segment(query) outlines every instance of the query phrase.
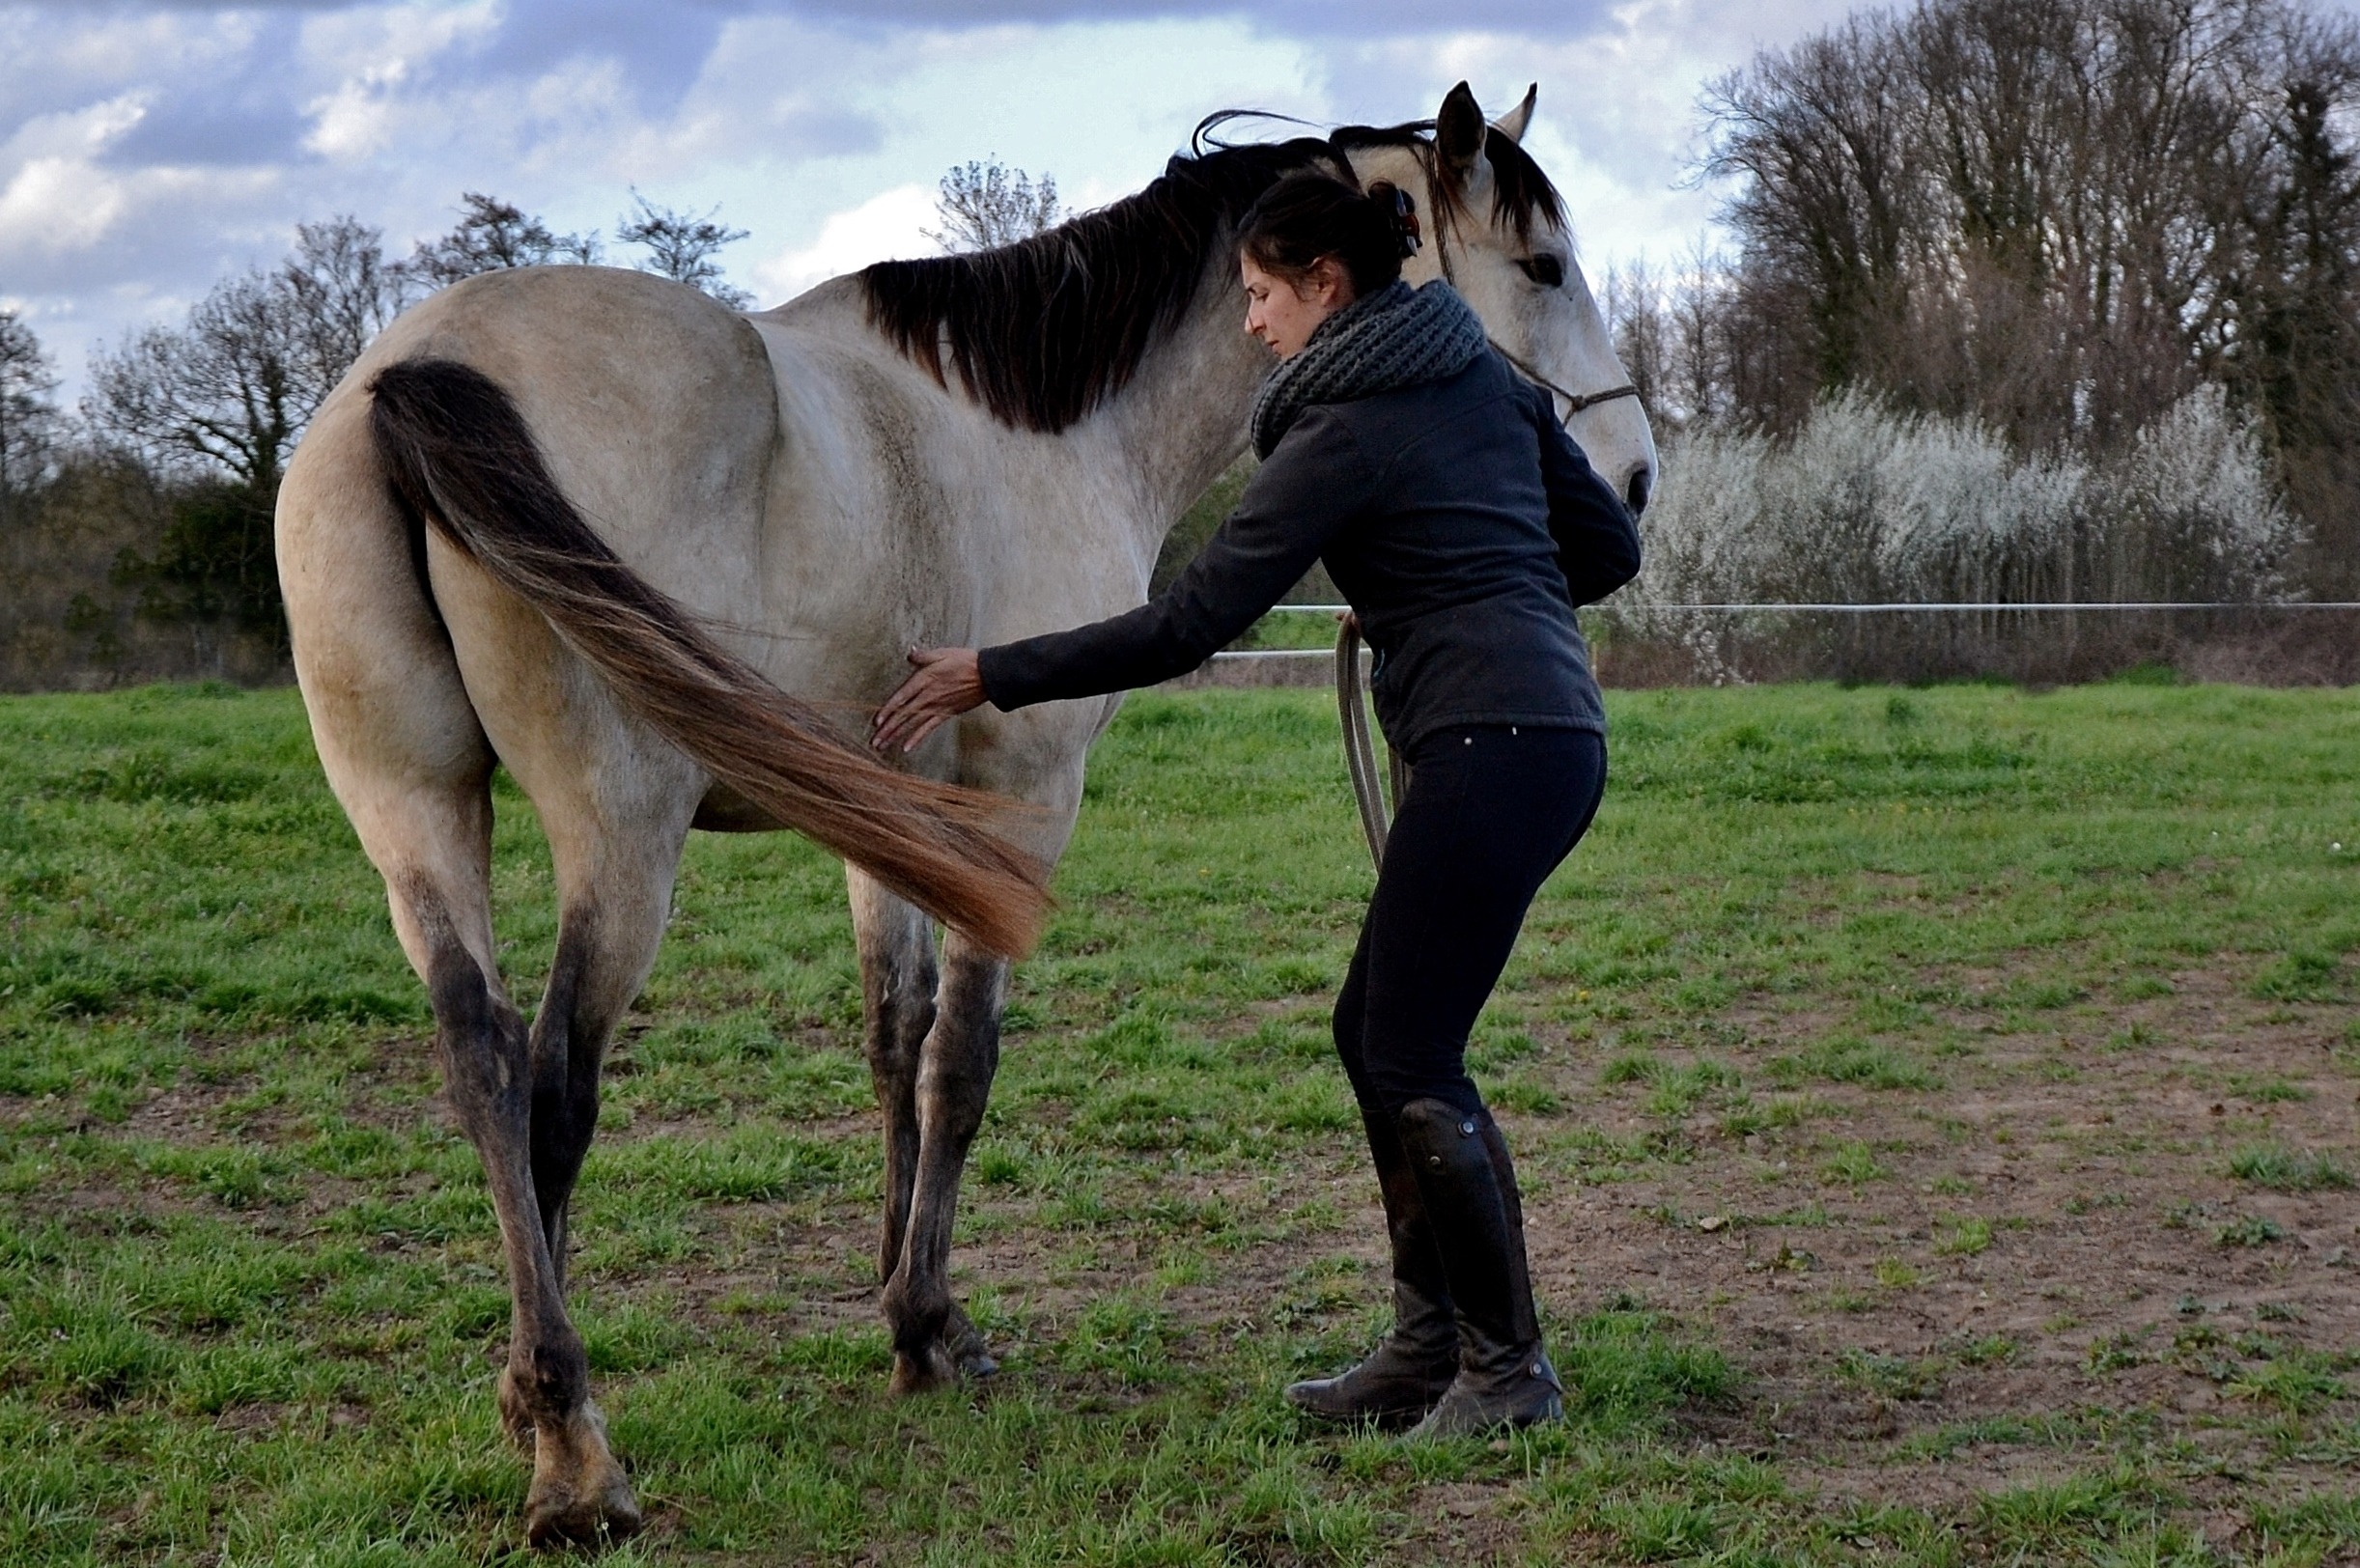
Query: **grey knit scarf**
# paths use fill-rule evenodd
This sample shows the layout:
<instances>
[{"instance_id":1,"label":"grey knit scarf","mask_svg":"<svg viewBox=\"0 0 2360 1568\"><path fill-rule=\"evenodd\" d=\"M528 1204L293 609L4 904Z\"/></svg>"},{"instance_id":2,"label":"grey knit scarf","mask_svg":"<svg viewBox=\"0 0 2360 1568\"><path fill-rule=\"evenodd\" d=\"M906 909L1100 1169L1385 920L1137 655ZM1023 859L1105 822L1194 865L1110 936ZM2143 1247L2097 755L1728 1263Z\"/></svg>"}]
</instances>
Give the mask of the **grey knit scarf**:
<instances>
[{"instance_id":1,"label":"grey knit scarf","mask_svg":"<svg viewBox=\"0 0 2360 1568\"><path fill-rule=\"evenodd\" d=\"M1252 407L1250 429L1256 457L1266 460L1306 406L1353 400L1443 378L1463 370L1484 348L1487 338L1479 320L1447 283L1437 280L1416 289L1398 279L1387 288L1358 298L1321 322L1302 350L1282 363L1261 387Z\"/></svg>"}]
</instances>

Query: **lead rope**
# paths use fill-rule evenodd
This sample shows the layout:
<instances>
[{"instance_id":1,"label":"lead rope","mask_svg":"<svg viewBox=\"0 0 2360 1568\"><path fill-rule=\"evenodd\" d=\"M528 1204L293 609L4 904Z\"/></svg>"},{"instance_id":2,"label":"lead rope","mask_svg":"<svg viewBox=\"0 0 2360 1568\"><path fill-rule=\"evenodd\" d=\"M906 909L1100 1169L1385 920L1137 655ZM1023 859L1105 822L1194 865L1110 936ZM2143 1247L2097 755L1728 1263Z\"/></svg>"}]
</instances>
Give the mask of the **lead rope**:
<instances>
[{"instance_id":1,"label":"lead rope","mask_svg":"<svg viewBox=\"0 0 2360 1568\"><path fill-rule=\"evenodd\" d=\"M1386 785L1390 786L1391 809L1397 811L1407 786L1407 768L1399 754L1388 749L1385 785L1380 784L1375 743L1368 718L1360 665L1362 638L1348 620L1340 628L1336 650L1335 684L1347 764L1358 808L1373 863L1381 871L1390 824Z\"/></svg>"}]
</instances>

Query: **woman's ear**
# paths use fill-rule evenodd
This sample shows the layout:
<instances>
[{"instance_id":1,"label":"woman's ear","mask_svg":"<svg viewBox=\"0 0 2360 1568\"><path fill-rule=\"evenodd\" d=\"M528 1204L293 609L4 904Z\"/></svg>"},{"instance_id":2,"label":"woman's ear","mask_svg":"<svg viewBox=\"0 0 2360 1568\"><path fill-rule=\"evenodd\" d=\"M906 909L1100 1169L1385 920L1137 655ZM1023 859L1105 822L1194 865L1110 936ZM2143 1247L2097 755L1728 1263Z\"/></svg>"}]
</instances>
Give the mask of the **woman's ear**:
<instances>
[{"instance_id":1,"label":"woman's ear","mask_svg":"<svg viewBox=\"0 0 2360 1568\"><path fill-rule=\"evenodd\" d=\"M1305 275L1307 295L1328 310L1337 309L1350 302L1354 294L1349 274L1338 257L1331 255L1318 258Z\"/></svg>"}]
</instances>

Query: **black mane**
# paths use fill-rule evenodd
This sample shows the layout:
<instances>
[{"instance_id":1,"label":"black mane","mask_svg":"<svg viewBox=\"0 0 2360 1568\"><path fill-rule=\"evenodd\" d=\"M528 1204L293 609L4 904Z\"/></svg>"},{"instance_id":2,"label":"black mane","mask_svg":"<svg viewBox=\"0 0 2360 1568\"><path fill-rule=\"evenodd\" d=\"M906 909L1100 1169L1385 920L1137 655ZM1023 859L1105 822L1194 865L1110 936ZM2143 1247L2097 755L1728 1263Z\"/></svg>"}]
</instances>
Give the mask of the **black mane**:
<instances>
[{"instance_id":1,"label":"black mane","mask_svg":"<svg viewBox=\"0 0 2360 1568\"><path fill-rule=\"evenodd\" d=\"M1426 164L1438 206L1436 233L1465 210L1460 191L1435 173L1431 121L1388 127L1347 126L1325 138L1302 137L1275 143L1219 144L1210 132L1245 113L1229 110L1199 125L1190 152L1171 157L1163 175L1141 191L1016 244L971 254L875 264L861 271L872 324L945 386L952 369L969 395L1011 427L1054 433L1076 423L1127 382L1150 349L1187 313L1217 247L1260 194L1288 172L1320 166L1350 179L1349 152L1381 145L1410 149ZM1513 140L1493 129L1485 145L1494 174L1494 216L1528 242L1536 214L1561 222L1561 206L1546 176Z\"/></svg>"}]
</instances>

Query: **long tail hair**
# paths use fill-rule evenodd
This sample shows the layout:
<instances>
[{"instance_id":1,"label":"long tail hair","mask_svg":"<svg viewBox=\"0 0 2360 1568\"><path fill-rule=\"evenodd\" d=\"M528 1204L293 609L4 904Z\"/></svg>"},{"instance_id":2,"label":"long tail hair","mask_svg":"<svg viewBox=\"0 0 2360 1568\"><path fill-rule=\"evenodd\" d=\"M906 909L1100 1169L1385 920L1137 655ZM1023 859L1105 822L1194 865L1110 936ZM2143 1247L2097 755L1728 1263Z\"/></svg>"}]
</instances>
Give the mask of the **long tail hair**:
<instances>
[{"instance_id":1,"label":"long tail hair","mask_svg":"<svg viewBox=\"0 0 2360 1568\"><path fill-rule=\"evenodd\" d=\"M715 645L683 608L630 570L599 538L559 490L514 401L491 378L455 361L418 357L381 370L373 383L372 432L399 498L502 585L544 614L564 642L596 668L631 711L773 821L803 832L923 910L997 952L1021 957L1036 941L1048 905L1044 866L998 835L1015 807L1000 797L909 776L835 736L822 715Z\"/></svg>"}]
</instances>

